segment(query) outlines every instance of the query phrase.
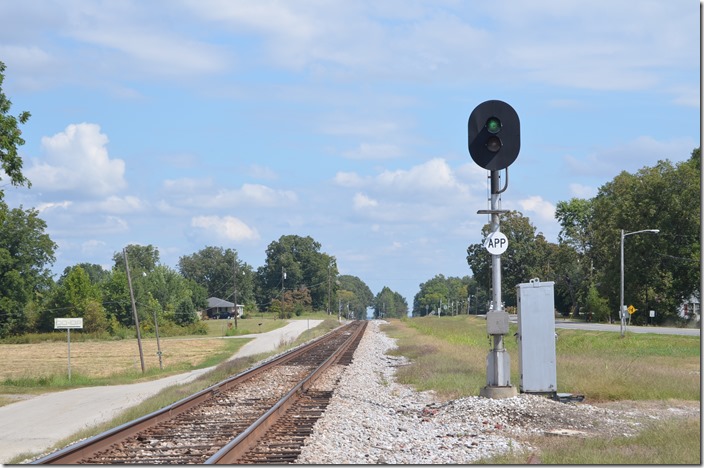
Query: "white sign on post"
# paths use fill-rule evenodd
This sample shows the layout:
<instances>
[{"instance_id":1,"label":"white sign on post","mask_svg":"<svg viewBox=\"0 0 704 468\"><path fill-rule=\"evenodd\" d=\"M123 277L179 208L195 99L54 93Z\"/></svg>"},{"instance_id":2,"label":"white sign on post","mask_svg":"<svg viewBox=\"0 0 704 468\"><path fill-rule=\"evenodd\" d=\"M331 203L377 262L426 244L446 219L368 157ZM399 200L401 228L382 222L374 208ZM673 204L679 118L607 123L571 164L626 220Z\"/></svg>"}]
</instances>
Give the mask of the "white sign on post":
<instances>
[{"instance_id":1,"label":"white sign on post","mask_svg":"<svg viewBox=\"0 0 704 468\"><path fill-rule=\"evenodd\" d=\"M55 324L54 329L83 329L83 318L55 318L54 320Z\"/></svg>"},{"instance_id":2,"label":"white sign on post","mask_svg":"<svg viewBox=\"0 0 704 468\"><path fill-rule=\"evenodd\" d=\"M70 347L70 329L83 329L83 318L54 318L55 325L54 329L67 329L68 360L68 380L71 381L71 370Z\"/></svg>"},{"instance_id":3,"label":"white sign on post","mask_svg":"<svg viewBox=\"0 0 704 468\"><path fill-rule=\"evenodd\" d=\"M489 234L484 242L484 246L487 250L487 251L493 255L500 255L506 251L508 246L508 239L504 234L499 231L496 231Z\"/></svg>"}]
</instances>

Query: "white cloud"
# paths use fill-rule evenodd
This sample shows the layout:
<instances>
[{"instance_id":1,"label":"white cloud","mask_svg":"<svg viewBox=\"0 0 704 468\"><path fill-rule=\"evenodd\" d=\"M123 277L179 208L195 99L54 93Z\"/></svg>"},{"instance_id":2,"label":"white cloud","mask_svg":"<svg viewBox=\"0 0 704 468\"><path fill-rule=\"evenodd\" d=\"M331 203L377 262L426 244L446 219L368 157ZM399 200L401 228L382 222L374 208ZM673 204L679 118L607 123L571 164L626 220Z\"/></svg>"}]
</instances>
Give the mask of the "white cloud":
<instances>
[{"instance_id":1,"label":"white cloud","mask_svg":"<svg viewBox=\"0 0 704 468\"><path fill-rule=\"evenodd\" d=\"M466 197L469 192L468 187L457 180L452 169L443 158L434 158L422 164L413 167L407 170L384 171L375 178L374 185L391 192L406 194L413 194L425 200L440 199L447 201L449 197Z\"/></svg>"},{"instance_id":2,"label":"white cloud","mask_svg":"<svg viewBox=\"0 0 704 468\"><path fill-rule=\"evenodd\" d=\"M215 189L216 183L210 179L199 180L186 178L182 179L164 181L163 186L169 197L169 201L160 205L165 208L169 207L173 208L178 206L202 208L228 208L236 206L259 207L289 207L298 202L298 195L293 191L275 189L264 185L244 183L240 189Z\"/></svg>"},{"instance_id":3,"label":"white cloud","mask_svg":"<svg viewBox=\"0 0 704 468\"><path fill-rule=\"evenodd\" d=\"M294 191L282 190L276 190L266 186L258 184L244 184L238 193L234 194L242 203L251 203L257 206L270 207L276 206L289 205L297 201L297 196Z\"/></svg>"},{"instance_id":4,"label":"white cloud","mask_svg":"<svg viewBox=\"0 0 704 468\"><path fill-rule=\"evenodd\" d=\"M353 199L353 205L355 209L359 210L367 208L374 207L378 206L378 201L375 200L361 193L356 193Z\"/></svg>"},{"instance_id":5,"label":"white cloud","mask_svg":"<svg viewBox=\"0 0 704 468\"><path fill-rule=\"evenodd\" d=\"M553 221L556 208L553 204L545 200L540 196L531 196L531 197L517 201L524 211L536 213L539 219L546 221Z\"/></svg>"},{"instance_id":6,"label":"white cloud","mask_svg":"<svg viewBox=\"0 0 704 468\"><path fill-rule=\"evenodd\" d=\"M133 196L117 197L119 196L111 196L89 208L107 213L118 214L125 214L143 211L146 209L145 203L137 197Z\"/></svg>"},{"instance_id":7,"label":"white cloud","mask_svg":"<svg viewBox=\"0 0 704 468\"><path fill-rule=\"evenodd\" d=\"M569 185L571 195L575 197L580 198L588 199L594 197L597 193L597 189L593 187L577 183L573 183Z\"/></svg>"},{"instance_id":8,"label":"white cloud","mask_svg":"<svg viewBox=\"0 0 704 468\"><path fill-rule=\"evenodd\" d=\"M26 173L35 189L51 192L71 192L91 196L106 196L117 192L127 186L124 178L125 164L122 159L111 159L106 148L108 137L100 131L100 126L96 124L82 123L69 125L65 130L50 137L42 137L42 147L46 156L44 161L35 160Z\"/></svg>"},{"instance_id":9,"label":"white cloud","mask_svg":"<svg viewBox=\"0 0 704 468\"><path fill-rule=\"evenodd\" d=\"M352 188L357 187L364 185L364 179L357 174L353 172L338 172L334 178L334 182L338 185L342 187Z\"/></svg>"},{"instance_id":10,"label":"white cloud","mask_svg":"<svg viewBox=\"0 0 704 468\"><path fill-rule=\"evenodd\" d=\"M226 216L222 217L216 216L198 216L191 219L191 226L199 230L206 231L209 237L213 237L227 241L251 241L259 239L259 235L256 229L250 227L239 219L231 216Z\"/></svg>"},{"instance_id":11,"label":"white cloud","mask_svg":"<svg viewBox=\"0 0 704 468\"><path fill-rule=\"evenodd\" d=\"M50 210L57 208L61 208L66 209L72 205L72 201L63 201L61 202L51 202L41 203L36 207L37 211L41 213L45 211Z\"/></svg>"}]
</instances>

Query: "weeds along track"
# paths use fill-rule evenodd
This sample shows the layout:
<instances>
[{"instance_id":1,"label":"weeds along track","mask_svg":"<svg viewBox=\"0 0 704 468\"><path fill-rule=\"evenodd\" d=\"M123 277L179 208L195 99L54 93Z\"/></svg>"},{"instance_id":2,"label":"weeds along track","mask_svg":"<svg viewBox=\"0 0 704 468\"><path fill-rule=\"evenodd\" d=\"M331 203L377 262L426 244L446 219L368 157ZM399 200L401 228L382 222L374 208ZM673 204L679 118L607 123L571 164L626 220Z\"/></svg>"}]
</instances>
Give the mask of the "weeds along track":
<instances>
[{"instance_id":1,"label":"weeds along track","mask_svg":"<svg viewBox=\"0 0 704 468\"><path fill-rule=\"evenodd\" d=\"M306 438L312 431L313 424L323 413L341 375L341 369L350 363L354 352L366 328L366 321L356 321L343 326L304 346L295 349L257 367L215 385L160 410L36 460L33 464L197 464L234 463L289 463L295 461Z\"/></svg>"}]
</instances>

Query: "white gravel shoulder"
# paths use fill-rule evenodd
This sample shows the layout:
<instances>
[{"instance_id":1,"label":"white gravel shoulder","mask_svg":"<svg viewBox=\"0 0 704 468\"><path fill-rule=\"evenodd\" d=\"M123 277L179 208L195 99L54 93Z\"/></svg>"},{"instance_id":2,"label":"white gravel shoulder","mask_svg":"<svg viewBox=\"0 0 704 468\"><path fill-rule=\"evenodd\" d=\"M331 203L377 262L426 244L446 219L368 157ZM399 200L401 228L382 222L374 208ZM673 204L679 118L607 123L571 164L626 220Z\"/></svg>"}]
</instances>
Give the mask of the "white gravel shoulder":
<instances>
[{"instance_id":1,"label":"white gravel shoulder","mask_svg":"<svg viewBox=\"0 0 704 468\"><path fill-rule=\"evenodd\" d=\"M394 377L395 369L406 362L405 358L385 355L387 351L395 347L395 342L378 329L382 321L375 320L370 323L351 364L346 369L323 417L318 421L297 462L304 464L472 464L483 458L511 451L531 450L520 437L535 433L584 437L592 435L631 435L642 428L644 421L666 415L699 416L699 408L695 405L678 408L662 407L659 412L617 411L584 404L562 403L539 396L521 394L515 397L495 400L481 397L471 397L440 403L431 392L416 392L407 386L396 384Z\"/></svg>"}]
</instances>

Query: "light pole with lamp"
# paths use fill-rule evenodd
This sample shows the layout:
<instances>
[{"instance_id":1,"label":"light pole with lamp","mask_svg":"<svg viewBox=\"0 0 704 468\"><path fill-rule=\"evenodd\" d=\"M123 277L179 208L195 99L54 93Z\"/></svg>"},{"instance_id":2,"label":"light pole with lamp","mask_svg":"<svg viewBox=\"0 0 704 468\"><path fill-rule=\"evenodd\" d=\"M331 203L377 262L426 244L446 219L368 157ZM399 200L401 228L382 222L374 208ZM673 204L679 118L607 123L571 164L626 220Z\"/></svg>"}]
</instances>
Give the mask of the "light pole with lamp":
<instances>
[{"instance_id":1,"label":"light pole with lamp","mask_svg":"<svg viewBox=\"0 0 704 468\"><path fill-rule=\"evenodd\" d=\"M624 290L624 240L626 236L648 232L658 234L660 229L649 229L625 233L623 229L621 229L620 248L620 300L619 305L620 323L621 321L620 329L621 337L624 337L625 333L625 319Z\"/></svg>"}]
</instances>

